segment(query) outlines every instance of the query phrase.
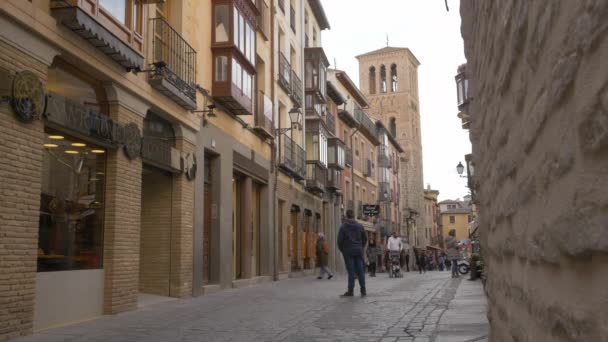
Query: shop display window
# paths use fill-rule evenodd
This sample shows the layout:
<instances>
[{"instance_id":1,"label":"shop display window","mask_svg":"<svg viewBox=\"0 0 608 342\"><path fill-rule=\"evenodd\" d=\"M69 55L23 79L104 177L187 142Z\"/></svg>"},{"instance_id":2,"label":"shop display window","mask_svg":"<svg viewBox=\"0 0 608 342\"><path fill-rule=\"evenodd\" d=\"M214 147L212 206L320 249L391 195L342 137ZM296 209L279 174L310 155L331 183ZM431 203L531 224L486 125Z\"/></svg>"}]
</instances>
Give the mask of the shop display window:
<instances>
[{"instance_id":1,"label":"shop display window","mask_svg":"<svg viewBox=\"0 0 608 342\"><path fill-rule=\"evenodd\" d=\"M106 156L106 149L69 136L58 131L46 130L43 145L44 152L39 227L37 268L39 272L91 269L102 269L103 249L104 193L105 186Z\"/></svg>"}]
</instances>

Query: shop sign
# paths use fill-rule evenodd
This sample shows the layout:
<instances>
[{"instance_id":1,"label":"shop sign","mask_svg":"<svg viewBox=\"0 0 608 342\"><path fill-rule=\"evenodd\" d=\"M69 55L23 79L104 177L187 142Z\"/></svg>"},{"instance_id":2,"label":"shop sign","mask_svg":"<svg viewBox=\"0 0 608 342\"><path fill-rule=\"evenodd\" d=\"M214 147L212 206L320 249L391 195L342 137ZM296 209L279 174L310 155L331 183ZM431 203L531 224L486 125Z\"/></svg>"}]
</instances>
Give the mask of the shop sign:
<instances>
[{"instance_id":1,"label":"shop sign","mask_svg":"<svg viewBox=\"0 0 608 342\"><path fill-rule=\"evenodd\" d=\"M128 158L133 159L137 157L141 154L141 135L139 127L134 123L124 124L118 123L107 116L100 113L84 105L55 94L49 94L47 97L47 107L44 115L48 123L77 136L91 140L101 145L108 147L117 147L122 145Z\"/></svg>"},{"instance_id":2,"label":"shop sign","mask_svg":"<svg viewBox=\"0 0 608 342\"><path fill-rule=\"evenodd\" d=\"M27 70L19 72L14 75L7 70L0 68L0 102L4 102L10 105L18 120L25 123L28 123L41 117L44 112L46 104L46 100L45 91L41 81L35 73Z\"/></svg>"},{"instance_id":3,"label":"shop sign","mask_svg":"<svg viewBox=\"0 0 608 342\"><path fill-rule=\"evenodd\" d=\"M380 211L380 206L378 205L374 205L366 204L364 205L363 206L363 214L367 216L378 216Z\"/></svg>"}]
</instances>

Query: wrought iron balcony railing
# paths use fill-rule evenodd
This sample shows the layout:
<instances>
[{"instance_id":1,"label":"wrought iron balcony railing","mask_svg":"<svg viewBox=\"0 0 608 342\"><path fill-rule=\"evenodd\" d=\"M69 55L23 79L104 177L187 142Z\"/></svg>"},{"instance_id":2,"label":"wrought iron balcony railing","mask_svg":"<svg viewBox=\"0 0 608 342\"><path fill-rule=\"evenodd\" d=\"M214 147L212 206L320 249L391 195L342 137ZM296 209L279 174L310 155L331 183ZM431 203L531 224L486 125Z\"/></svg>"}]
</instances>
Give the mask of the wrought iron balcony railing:
<instances>
[{"instance_id":1,"label":"wrought iron balcony railing","mask_svg":"<svg viewBox=\"0 0 608 342\"><path fill-rule=\"evenodd\" d=\"M302 96L303 92L302 83L301 79L297 76L296 72L292 69L291 72L291 88L290 86L291 92L291 97L293 101L298 105L296 106L302 106Z\"/></svg>"},{"instance_id":2,"label":"wrought iron balcony railing","mask_svg":"<svg viewBox=\"0 0 608 342\"><path fill-rule=\"evenodd\" d=\"M155 72L151 75L150 80L151 85L184 107L190 109L196 109L196 52L180 34L162 17L150 19L151 26L153 31L153 56L152 63L155 67Z\"/></svg>"},{"instance_id":3,"label":"wrought iron balcony railing","mask_svg":"<svg viewBox=\"0 0 608 342\"><path fill-rule=\"evenodd\" d=\"M291 66L287 59L283 54L284 53L279 53L279 85L289 94L291 90Z\"/></svg>"},{"instance_id":4,"label":"wrought iron balcony railing","mask_svg":"<svg viewBox=\"0 0 608 342\"><path fill-rule=\"evenodd\" d=\"M325 120L328 130L331 134L335 135L335 119L334 115L330 112L327 112L325 116Z\"/></svg>"},{"instance_id":5,"label":"wrought iron balcony railing","mask_svg":"<svg viewBox=\"0 0 608 342\"><path fill-rule=\"evenodd\" d=\"M293 32L296 33L296 14L295 9L291 4L290 7L290 25Z\"/></svg>"},{"instance_id":6,"label":"wrought iron balcony railing","mask_svg":"<svg viewBox=\"0 0 608 342\"><path fill-rule=\"evenodd\" d=\"M306 168L306 186L310 191L315 192L323 193L326 189L327 177L327 169L321 166L318 162L314 161L307 161Z\"/></svg>"},{"instance_id":7,"label":"wrought iron balcony railing","mask_svg":"<svg viewBox=\"0 0 608 342\"><path fill-rule=\"evenodd\" d=\"M345 166L349 167L353 166L353 156L352 149L349 147L345 147Z\"/></svg>"},{"instance_id":8,"label":"wrought iron balcony railing","mask_svg":"<svg viewBox=\"0 0 608 342\"><path fill-rule=\"evenodd\" d=\"M296 145L291 138L286 135L281 135L279 141L279 145L280 150L279 155L279 166L285 171L293 175L296 173L297 167L295 159L295 147Z\"/></svg>"},{"instance_id":9,"label":"wrought iron balcony railing","mask_svg":"<svg viewBox=\"0 0 608 342\"><path fill-rule=\"evenodd\" d=\"M306 173L307 172L306 167L306 154L305 149L298 145L299 144L294 143L294 156L296 167L296 172L294 176L294 178L298 180L302 180L305 179Z\"/></svg>"},{"instance_id":10,"label":"wrought iron balcony railing","mask_svg":"<svg viewBox=\"0 0 608 342\"><path fill-rule=\"evenodd\" d=\"M354 108L355 113L355 118L366 132L371 137L376 140L378 140L378 134L377 129L375 124L370 118L361 108L357 106L357 107Z\"/></svg>"},{"instance_id":11,"label":"wrought iron balcony railing","mask_svg":"<svg viewBox=\"0 0 608 342\"><path fill-rule=\"evenodd\" d=\"M255 116L255 125L254 129L263 135L269 138L274 137L273 112L273 105L271 99L265 95L262 91L258 91L256 107Z\"/></svg>"},{"instance_id":12,"label":"wrought iron balcony railing","mask_svg":"<svg viewBox=\"0 0 608 342\"><path fill-rule=\"evenodd\" d=\"M257 0L257 7L260 14L258 22L259 23L258 28L260 32L264 35L266 41L270 40L270 24L271 26L270 20L271 18L270 13L270 9L267 3L263 0Z\"/></svg>"},{"instance_id":13,"label":"wrought iron balcony railing","mask_svg":"<svg viewBox=\"0 0 608 342\"><path fill-rule=\"evenodd\" d=\"M327 189L330 190L340 190L341 188L341 181L342 179L340 170L333 168L329 168L327 172Z\"/></svg>"},{"instance_id":14,"label":"wrought iron balcony railing","mask_svg":"<svg viewBox=\"0 0 608 342\"><path fill-rule=\"evenodd\" d=\"M380 145L378 151L378 166L381 168L391 168L391 158L390 158L387 146L384 146Z\"/></svg>"}]
</instances>

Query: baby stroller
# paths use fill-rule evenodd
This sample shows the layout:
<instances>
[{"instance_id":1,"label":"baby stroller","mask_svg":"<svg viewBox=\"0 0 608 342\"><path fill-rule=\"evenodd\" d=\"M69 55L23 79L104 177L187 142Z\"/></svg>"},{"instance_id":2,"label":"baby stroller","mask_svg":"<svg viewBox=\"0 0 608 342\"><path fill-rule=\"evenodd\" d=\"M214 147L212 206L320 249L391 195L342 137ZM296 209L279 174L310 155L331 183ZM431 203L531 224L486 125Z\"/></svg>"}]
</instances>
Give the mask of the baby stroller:
<instances>
[{"instance_id":1,"label":"baby stroller","mask_svg":"<svg viewBox=\"0 0 608 342\"><path fill-rule=\"evenodd\" d=\"M390 258L389 275L390 278L399 278L403 277L403 275L400 268L400 252L398 251L390 251L389 258Z\"/></svg>"}]
</instances>

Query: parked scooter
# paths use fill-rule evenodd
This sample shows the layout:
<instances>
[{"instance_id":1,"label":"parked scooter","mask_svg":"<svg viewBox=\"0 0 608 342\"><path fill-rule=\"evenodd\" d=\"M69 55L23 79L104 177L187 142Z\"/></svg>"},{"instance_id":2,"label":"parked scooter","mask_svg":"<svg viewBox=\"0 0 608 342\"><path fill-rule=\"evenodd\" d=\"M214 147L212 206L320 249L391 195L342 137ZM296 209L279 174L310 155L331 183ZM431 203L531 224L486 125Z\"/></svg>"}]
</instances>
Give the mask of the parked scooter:
<instances>
[{"instance_id":1,"label":"parked scooter","mask_svg":"<svg viewBox=\"0 0 608 342\"><path fill-rule=\"evenodd\" d=\"M463 275L467 274L470 270L470 265L468 261L466 260L458 260L458 272Z\"/></svg>"}]
</instances>

